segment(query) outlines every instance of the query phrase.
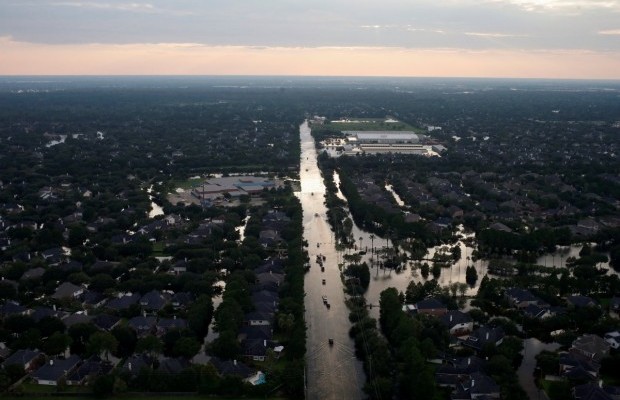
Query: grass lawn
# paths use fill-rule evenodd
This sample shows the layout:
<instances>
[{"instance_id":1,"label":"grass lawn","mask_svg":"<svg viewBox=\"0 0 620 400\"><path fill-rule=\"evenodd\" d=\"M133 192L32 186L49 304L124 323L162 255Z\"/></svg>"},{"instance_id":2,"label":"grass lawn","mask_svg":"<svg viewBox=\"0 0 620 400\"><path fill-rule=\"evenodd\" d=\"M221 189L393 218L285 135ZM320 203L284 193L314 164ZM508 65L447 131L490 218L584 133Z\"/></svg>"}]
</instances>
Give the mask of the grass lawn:
<instances>
[{"instance_id":1,"label":"grass lawn","mask_svg":"<svg viewBox=\"0 0 620 400\"><path fill-rule=\"evenodd\" d=\"M160 256L166 256L163 251L164 251L165 245L163 242L154 242L152 248L153 246L153 251L152 255L155 257Z\"/></svg>"},{"instance_id":2,"label":"grass lawn","mask_svg":"<svg viewBox=\"0 0 620 400\"><path fill-rule=\"evenodd\" d=\"M186 180L174 180L172 184L172 187L176 189L177 188L181 188L185 190L189 190L193 188L195 186L202 182L202 179L188 179Z\"/></svg>"}]
</instances>

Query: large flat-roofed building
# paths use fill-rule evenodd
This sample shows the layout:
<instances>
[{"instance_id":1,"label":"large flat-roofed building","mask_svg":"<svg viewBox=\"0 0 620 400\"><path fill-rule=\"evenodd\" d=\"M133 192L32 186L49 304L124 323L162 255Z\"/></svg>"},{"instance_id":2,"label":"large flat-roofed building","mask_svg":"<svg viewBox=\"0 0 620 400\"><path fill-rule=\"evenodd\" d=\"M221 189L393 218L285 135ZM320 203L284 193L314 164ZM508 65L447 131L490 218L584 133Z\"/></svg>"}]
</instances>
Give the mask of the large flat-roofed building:
<instances>
[{"instance_id":1,"label":"large flat-roofed building","mask_svg":"<svg viewBox=\"0 0 620 400\"><path fill-rule=\"evenodd\" d=\"M406 144L396 143L394 144L360 144L359 148L362 152L371 154L386 153L412 154L423 155L427 155L428 151L423 145L417 144Z\"/></svg>"},{"instance_id":2,"label":"large flat-roofed building","mask_svg":"<svg viewBox=\"0 0 620 400\"><path fill-rule=\"evenodd\" d=\"M393 144L397 143L408 144L415 144L421 142L419 137L414 131L343 131L349 141L359 144Z\"/></svg>"},{"instance_id":3,"label":"large flat-roofed building","mask_svg":"<svg viewBox=\"0 0 620 400\"><path fill-rule=\"evenodd\" d=\"M209 179L194 187L191 194L198 199L213 199L227 194L234 198L246 194L253 194L260 193L265 188L269 189L278 186L276 181L266 177L242 175L244 176L236 176L215 178Z\"/></svg>"}]
</instances>

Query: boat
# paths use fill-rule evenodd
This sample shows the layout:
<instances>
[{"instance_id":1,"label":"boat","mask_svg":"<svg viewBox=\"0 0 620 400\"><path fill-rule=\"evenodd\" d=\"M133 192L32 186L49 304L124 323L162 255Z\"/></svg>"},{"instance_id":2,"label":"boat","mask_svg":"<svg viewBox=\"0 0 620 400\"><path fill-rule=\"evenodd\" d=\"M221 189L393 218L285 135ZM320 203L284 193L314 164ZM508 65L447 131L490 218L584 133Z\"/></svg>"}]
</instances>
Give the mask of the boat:
<instances>
[{"instance_id":1,"label":"boat","mask_svg":"<svg viewBox=\"0 0 620 400\"><path fill-rule=\"evenodd\" d=\"M328 341L329 345L332 346L333 346L334 342L333 338L329 338Z\"/></svg>"},{"instance_id":2,"label":"boat","mask_svg":"<svg viewBox=\"0 0 620 400\"><path fill-rule=\"evenodd\" d=\"M327 304L327 299L326 295L323 295L322 297L323 303Z\"/></svg>"}]
</instances>

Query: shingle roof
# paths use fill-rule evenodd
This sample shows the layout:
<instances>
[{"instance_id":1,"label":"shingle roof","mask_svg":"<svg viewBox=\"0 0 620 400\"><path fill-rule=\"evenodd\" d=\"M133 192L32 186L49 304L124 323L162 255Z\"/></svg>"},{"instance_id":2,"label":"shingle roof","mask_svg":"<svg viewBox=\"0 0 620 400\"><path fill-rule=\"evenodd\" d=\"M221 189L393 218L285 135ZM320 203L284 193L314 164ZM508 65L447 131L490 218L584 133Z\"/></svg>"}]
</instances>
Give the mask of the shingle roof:
<instances>
[{"instance_id":1,"label":"shingle roof","mask_svg":"<svg viewBox=\"0 0 620 400\"><path fill-rule=\"evenodd\" d=\"M459 324L463 324L472 322L472 318L466 313L464 313L458 310L451 310L446 313L439 318L441 323L449 329Z\"/></svg>"},{"instance_id":2,"label":"shingle roof","mask_svg":"<svg viewBox=\"0 0 620 400\"><path fill-rule=\"evenodd\" d=\"M72 355L66 359L62 359L56 358L49 361L32 374L33 378L40 380L56 381L62 377L68 372L75 368L80 361L80 357L76 355Z\"/></svg>"}]
</instances>

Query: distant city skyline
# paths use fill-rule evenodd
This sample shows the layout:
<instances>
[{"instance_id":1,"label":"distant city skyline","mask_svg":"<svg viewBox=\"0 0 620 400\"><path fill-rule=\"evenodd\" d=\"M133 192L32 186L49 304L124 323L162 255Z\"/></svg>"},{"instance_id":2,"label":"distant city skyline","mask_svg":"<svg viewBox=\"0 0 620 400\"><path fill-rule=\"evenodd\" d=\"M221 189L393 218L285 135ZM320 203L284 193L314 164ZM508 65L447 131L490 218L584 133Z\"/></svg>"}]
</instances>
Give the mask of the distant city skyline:
<instances>
[{"instance_id":1,"label":"distant city skyline","mask_svg":"<svg viewBox=\"0 0 620 400\"><path fill-rule=\"evenodd\" d=\"M620 79L620 0L388 0L380 1L324 0L306 1L272 0L265 2L250 0L179 0L175 1L71 0L0 0L0 75L293 75L475 77Z\"/></svg>"}]
</instances>

